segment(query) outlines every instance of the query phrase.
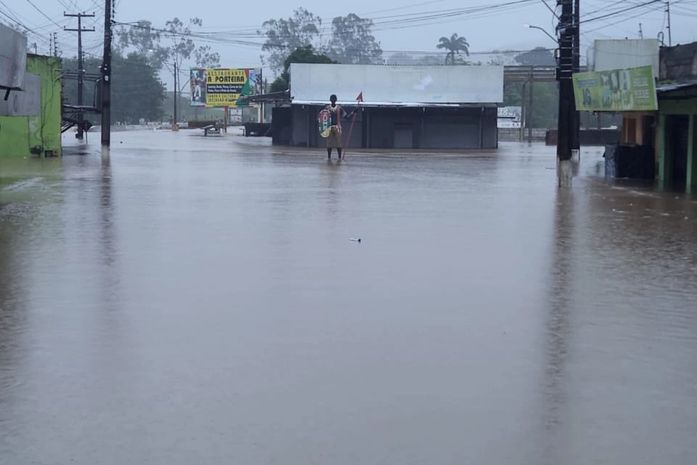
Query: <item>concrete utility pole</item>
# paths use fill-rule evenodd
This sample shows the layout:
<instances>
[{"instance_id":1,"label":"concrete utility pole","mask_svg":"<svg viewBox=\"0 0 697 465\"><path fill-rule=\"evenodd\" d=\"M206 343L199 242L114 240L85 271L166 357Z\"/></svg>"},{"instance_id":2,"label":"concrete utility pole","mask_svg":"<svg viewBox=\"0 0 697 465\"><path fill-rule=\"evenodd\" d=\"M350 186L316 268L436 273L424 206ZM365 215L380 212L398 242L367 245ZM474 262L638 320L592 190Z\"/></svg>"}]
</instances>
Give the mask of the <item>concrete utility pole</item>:
<instances>
[{"instance_id":1,"label":"concrete utility pole","mask_svg":"<svg viewBox=\"0 0 697 465\"><path fill-rule=\"evenodd\" d=\"M111 78L112 56L112 40L113 34L112 30L113 0L105 0L104 35L104 42L103 61L101 69L101 137L102 147L110 148L111 107Z\"/></svg>"},{"instance_id":2,"label":"concrete utility pole","mask_svg":"<svg viewBox=\"0 0 697 465\"><path fill-rule=\"evenodd\" d=\"M573 0L558 0L561 10L558 27L559 45L557 75L559 83L559 108L557 137L558 179L560 187L570 187L572 175L571 161L572 157L572 149L573 115L575 111L572 77L574 66L574 22Z\"/></svg>"},{"instance_id":3,"label":"concrete utility pole","mask_svg":"<svg viewBox=\"0 0 697 465\"><path fill-rule=\"evenodd\" d=\"M178 68L177 63L175 57L174 66L174 98L172 130L175 131L178 129L177 124L177 112L178 78Z\"/></svg>"},{"instance_id":4,"label":"concrete utility pole","mask_svg":"<svg viewBox=\"0 0 697 465\"><path fill-rule=\"evenodd\" d=\"M574 0L573 25L574 40L573 41L573 72L577 74L580 70L580 0ZM573 157L576 161L580 155L580 113L576 109L575 99L572 93L572 103L573 107L572 114L572 126L571 137L572 159Z\"/></svg>"},{"instance_id":5,"label":"concrete utility pole","mask_svg":"<svg viewBox=\"0 0 697 465\"><path fill-rule=\"evenodd\" d=\"M668 45L672 47L672 34L671 19L670 0L667 0L666 3L667 24L668 34Z\"/></svg>"},{"instance_id":6,"label":"concrete utility pole","mask_svg":"<svg viewBox=\"0 0 697 465\"><path fill-rule=\"evenodd\" d=\"M83 60L82 39L82 32L94 32L95 28L82 28L82 17L94 17L95 13L89 14L82 13L72 14L64 13L64 17L77 17L78 21L78 28L76 29L64 28L65 31L76 32L78 33L78 110L78 124L76 137L79 139L83 139L84 135L84 113L83 108L84 74L85 73Z\"/></svg>"}]
</instances>

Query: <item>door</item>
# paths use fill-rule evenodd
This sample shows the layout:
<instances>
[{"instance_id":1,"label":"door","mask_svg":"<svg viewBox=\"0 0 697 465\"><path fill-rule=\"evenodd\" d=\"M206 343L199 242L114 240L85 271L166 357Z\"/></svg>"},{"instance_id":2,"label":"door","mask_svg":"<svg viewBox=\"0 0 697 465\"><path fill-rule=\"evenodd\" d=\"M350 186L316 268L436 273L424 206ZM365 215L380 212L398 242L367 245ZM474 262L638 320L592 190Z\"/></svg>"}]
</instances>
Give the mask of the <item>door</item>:
<instances>
[{"instance_id":1,"label":"door","mask_svg":"<svg viewBox=\"0 0 697 465\"><path fill-rule=\"evenodd\" d=\"M409 149L413 148L413 126L410 124L396 124L394 128L394 148Z\"/></svg>"},{"instance_id":2,"label":"door","mask_svg":"<svg viewBox=\"0 0 697 465\"><path fill-rule=\"evenodd\" d=\"M672 181L675 186L682 187L686 185L687 177L687 164L688 146L689 124L689 116L671 116L669 120L669 144L672 163Z\"/></svg>"}]
</instances>

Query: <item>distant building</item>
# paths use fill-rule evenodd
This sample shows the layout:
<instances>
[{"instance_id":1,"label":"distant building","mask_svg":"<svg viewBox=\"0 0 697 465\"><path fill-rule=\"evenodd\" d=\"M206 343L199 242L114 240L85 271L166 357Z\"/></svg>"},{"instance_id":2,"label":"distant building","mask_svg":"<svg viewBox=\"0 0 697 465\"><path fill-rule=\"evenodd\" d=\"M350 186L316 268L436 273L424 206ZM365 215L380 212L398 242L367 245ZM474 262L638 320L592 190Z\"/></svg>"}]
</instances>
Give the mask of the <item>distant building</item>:
<instances>
[{"instance_id":1,"label":"distant building","mask_svg":"<svg viewBox=\"0 0 697 465\"><path fill-rule=\"evenodd\" d=\"M350 110L356 107L356 98L360 93L364 99L354 121L344 121L344 138L352 137L343 143L348 147L422 149L493 149L497 147L497 107L503 100L503 66L392 66L370 65L291 64L290 106L274 110L274 141L281 144L313 147L324 146L317 127L317 115L322 108L327 105L331 94L337 94L340 103Z\"/></svg>"}]
</instances>

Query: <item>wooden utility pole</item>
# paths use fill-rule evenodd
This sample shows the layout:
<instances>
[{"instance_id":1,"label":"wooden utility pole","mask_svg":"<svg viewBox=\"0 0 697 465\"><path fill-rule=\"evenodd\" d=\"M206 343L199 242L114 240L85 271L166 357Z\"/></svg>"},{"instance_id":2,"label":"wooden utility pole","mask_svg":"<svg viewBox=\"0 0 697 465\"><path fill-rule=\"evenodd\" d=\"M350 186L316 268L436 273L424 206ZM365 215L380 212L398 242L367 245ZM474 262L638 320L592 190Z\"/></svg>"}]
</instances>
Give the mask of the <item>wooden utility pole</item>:
<instances>
[{"instance_id":1,"label":"wooden utility pole","mask_svg":"<svg viewBox=\"0 0 697 465\"><path fill-rule=\"evenodd\" d=\"M111 112L111 83L112 49L112 16L113 0L105 0L104 37L104 44L103 61L101 69L102 76L101 83L101 138L102 146L108 148L110 144Z\"/></svg>"},{"instance_id":2,"label":"wooden utility pole","mask_svg":"<svg viewBox=\"0 0 697 465\"><path fill-rule=\"evenodd\" d=\"M64 28L65 31L76 32L78 33L78 102L78 121L76 138L83 139L84 135L84 114L83 107L84 79L85 72L84 68L82 44L82 32L94 32L96 28L82 28L82 17L94 17L95 13L89 14L82 13L72 14L64 13L64 17L77 17L78 21L78 29Z\"/></svg>"}]
</instances>

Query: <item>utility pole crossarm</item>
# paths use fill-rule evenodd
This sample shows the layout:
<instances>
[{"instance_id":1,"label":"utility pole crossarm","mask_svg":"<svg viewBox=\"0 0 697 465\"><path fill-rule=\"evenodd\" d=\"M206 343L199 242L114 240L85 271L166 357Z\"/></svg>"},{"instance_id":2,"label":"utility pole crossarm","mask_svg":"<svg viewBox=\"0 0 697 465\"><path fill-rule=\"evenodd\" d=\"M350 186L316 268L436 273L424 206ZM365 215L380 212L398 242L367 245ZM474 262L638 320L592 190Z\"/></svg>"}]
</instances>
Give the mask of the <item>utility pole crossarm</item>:
<instances>
[{"instance_id":1,"label":"utility pole crossarm","mask_svg":"<svg viewBox=\"0 0 697 465\"><path fill-rule=\"evenodd\" d=\"M78 33L78 107L83 108L84 73L85 74L83 59L84 59L82 47L82 32L94 32L96 28L82 28L82 18L89 17L95 17L94 13L90 14L82 13L64 13L64 17L75 17L78 21L78 25L77 29L64 27L65 31ZM78 113L78 121L76 138L81 140L84 136L84 131L85 127L84 120L84 115L81 109Z\"/></svg>"}]
</instances>

